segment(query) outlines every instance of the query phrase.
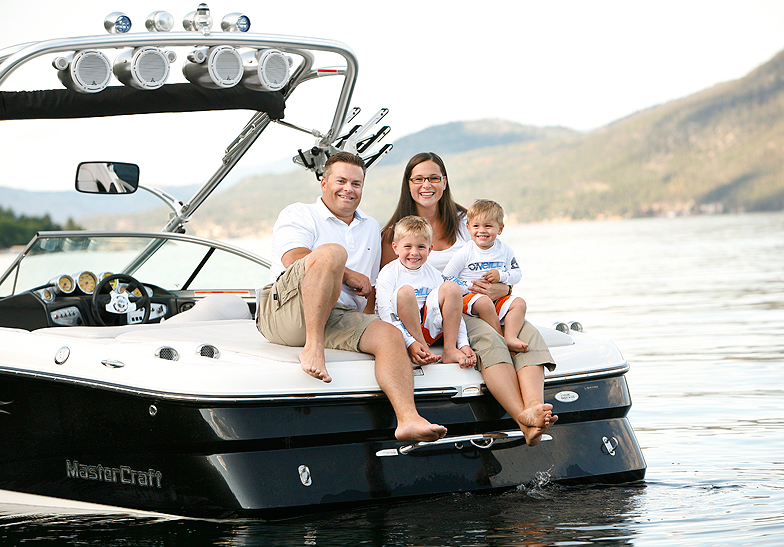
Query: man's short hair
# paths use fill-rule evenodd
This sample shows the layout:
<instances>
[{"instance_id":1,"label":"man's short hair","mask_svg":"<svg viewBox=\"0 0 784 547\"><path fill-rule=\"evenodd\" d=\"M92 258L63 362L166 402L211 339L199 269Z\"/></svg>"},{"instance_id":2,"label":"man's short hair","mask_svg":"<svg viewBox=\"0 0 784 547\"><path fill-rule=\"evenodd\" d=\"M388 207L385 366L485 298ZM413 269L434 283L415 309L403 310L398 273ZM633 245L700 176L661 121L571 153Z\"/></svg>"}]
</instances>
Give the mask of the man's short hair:
<instances>
[{"instance_id":1,"label":"man's short hair","mask_svg":"<svg viewBox=\"0 0 784 547\"><path fill-rule=\"evenodd\" d=\"M366 168L364 160L358 155L347 152L338 152L327 159L324 170L323 177L328 178L332 166L336 163L346 163L357 166L361 168L364 176L366 172Z\"/></svg>"},{"instance_id":2,"label":"man's short hair","mask_svg":"<svg viewBox=\"0 0 784 547\"><path fill-rule=\"evenodd\" d=\"M425 218L413 215L402 218L395 225L393 239L396 243L407 236L422 237L431 245L433 237L432 226Z\"/></svg>"},{"instance_id":3,"label":"man's short hair","mask_svg":"<svg viewBox=\"0 0 784 547\"><path fill-rule=\"evenodd\" d=\"M500 226L504 226L504 211L501 205L494 201L485 199L477 199L468 209L466 215L469 221L476 218L485 218L497 222Z\"/></svg>"}]
</instances>

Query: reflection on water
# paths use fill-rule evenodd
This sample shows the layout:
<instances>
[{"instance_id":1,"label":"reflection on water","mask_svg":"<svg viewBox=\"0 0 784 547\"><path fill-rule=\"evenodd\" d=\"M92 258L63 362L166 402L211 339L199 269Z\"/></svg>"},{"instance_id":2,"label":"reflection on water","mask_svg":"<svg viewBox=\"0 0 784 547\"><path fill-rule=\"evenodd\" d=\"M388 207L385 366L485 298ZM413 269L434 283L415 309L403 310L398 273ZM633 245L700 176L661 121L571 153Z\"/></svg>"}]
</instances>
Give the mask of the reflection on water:
<instances>
[{"instance_id":1,"label":"reflection on water","mask_svg":"<svg viewBox=\"0 0 784 547\"><path fill-rule=\"evenodd\" d=\"M0 545L59 537L64 544L166 546L191 545L636 545L779 545L784 533L784 343L784 214L774 214L680 218L507 227L502 237L514 247L525 276L515 291L528 301L530 320L545 327L556 320L579 320L590 333L612 339L632 365L628 377L634 405L630 415L649 468L644 484L585 488L536 483L502 495L476 496L461 494L428 500L335 513L273 523L253 521L216 522L83 516L45 517L0 505Z\"/></svg>"},{"instance_id":2,"label":"reflection on water","mask_svg":"<svg viewBox=\"0 0 784 547\"><path fill-rule=\"evenodd\" d=\"M138 546L219 545L253 546L272 545L459 545L463 546L500 545L552 545L566 540L586 543L611 541L615 545L628 545L635 533L640 500L646 488L644 484L615 487L575 488L546 484L528 486L500 495L481 495L459 494L411 503L377 506L347 512L318 514L311 517L279 522L241 521L223 522L96 516L43 517L32 514L0 519L0 530L14 529L7 537L19 542L47 537L78 538L78 545L123 544Z\"/></svg>"}]
</instances>

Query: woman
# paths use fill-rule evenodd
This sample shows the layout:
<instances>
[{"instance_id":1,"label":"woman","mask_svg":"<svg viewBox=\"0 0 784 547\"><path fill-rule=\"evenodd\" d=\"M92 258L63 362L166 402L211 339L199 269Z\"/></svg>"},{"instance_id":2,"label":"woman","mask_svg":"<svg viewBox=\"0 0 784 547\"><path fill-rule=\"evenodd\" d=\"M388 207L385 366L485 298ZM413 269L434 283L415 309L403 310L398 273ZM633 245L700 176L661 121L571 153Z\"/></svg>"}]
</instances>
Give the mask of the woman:
<instances>
[{"instance_id":1,"label":"woman","mask_svg":"<svg viewBox=\"0 0 784 547\"><path fill-rule=\"evenodd\" d=\"M511 355L504 339L489 324L478 318L464 315L471 346L479 357L482 375L489 390L522 430L529 446L537 445L542 435L558 418L552 414L552 405L543 402L544 366L554 370L554 362L539 332L526 320L518 337L529 345L528 352ZM382 231L382 267L396 257L391 243L395 222L406 216L416 215L426 218L433 227L433 249L427 261L441 272L454 253L470 239L466 226L465 208L454 202L450 191L446 169L442 159L436 153L424 152L416 155L409 161L404 172L400 197L397 209ZM485 294L494 300L510 292L511 287L502 283L476 281L473 288L474 292Z\"/></svg>"}]
</instances>

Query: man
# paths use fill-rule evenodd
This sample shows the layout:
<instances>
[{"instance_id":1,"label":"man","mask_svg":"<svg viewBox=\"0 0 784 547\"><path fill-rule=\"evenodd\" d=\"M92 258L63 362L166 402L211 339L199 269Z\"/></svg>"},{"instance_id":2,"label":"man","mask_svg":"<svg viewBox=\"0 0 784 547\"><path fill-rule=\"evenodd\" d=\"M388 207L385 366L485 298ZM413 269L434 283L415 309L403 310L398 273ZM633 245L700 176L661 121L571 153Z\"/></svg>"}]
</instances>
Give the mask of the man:
<instances>
[{"instance_id":1,"label":"man","mask_svg":"<svg viewBox=\"0 0 784 547\"><path fill-rule=\"evenodd\" d=\"M376 380L389 399L397 416L396 438L405 441L434 441L446 435L446 428L429 422L417 413L413 395L413 371L401 333L393 325L383 322L374 315L374 282L379 269L381 246L379 223L358 210L364 184L365 166L361 157L341 151L328 159L321 182L322 196L313 204L295 203L281 211L273 229L273 249L282 273L275 282L263 288L260 293L257 327L270 342L292 346L304 346L299 358L303 371L324 382L332 381L325 364L324 347L374 354Z\"/></svg>"}]
</instances>

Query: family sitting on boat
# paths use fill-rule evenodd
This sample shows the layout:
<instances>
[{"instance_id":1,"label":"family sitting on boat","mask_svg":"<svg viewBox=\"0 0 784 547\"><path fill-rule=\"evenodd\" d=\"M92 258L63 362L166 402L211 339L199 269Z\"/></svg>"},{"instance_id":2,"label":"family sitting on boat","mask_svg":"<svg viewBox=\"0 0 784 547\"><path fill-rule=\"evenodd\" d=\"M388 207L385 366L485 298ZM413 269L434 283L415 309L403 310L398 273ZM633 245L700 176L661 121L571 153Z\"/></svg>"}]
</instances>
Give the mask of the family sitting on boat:
<instances>
[{"instance_id":1,"label":"family sitting on boat","mask_svg":"<svg viewBox=\"0 0 784 547\"><path fill-rule=\"evenodd\" d=\"M420 416L414 404L412 363L422 365L437 361L412 321L420 319L418 302L407 301L410 313L415 305L415 317L407 315L402 324L415 341L407 343L397 326L376 316L376 292L374 288L380 269L394 260L403 261L396 252L395 226L405 217L422 217L430 229L423 238L430 241L422 265L443 272L456 253L467 244L475 245L480 252L504 248L496 238L503 228L503 216L484 209L470 217L476 223L472 229L467 224L471 213L453 201L443 160L434 153L419 153L406 164L398 208L382 231L376 221L358 209L364 188L365 166L361 157L343 151L328 158L321 181L322 196L312 204L295 203L282 210L273 228L273 252L277 267L277 280L260 290L257 328L270 342L304 348L298 356L304 371L319 380L331 382L323 351L327 348L369 353L375 357L375 378L393 406L397 419L396 438L403 441L433 441L446 436L446 428ZM539 331L524 319L525 301L509 298L520 268L512 256L512 260L492 258L483 262L504 262L495 273L474 278L464 306L458 284L446 285L429 310L449 311L449 325L434 326L432 333L443 330L445 360L471 367L476 361L488 389L521 429L529 446L537 445L543 434L557 419L551 405L543 402L544 366L553 371L555 363ZM503 316L494 319L486 313L488 303L496 310L497 302ZM460 324L464 326L469 345L459 346ZM453 306L475 312L479 316L455 313ZM415 263L401 263L405 268L415 270ZM506 337L499 325L504 318ZM400 301L395 312L400 320Z\"/></svg>"}]
</instances>

